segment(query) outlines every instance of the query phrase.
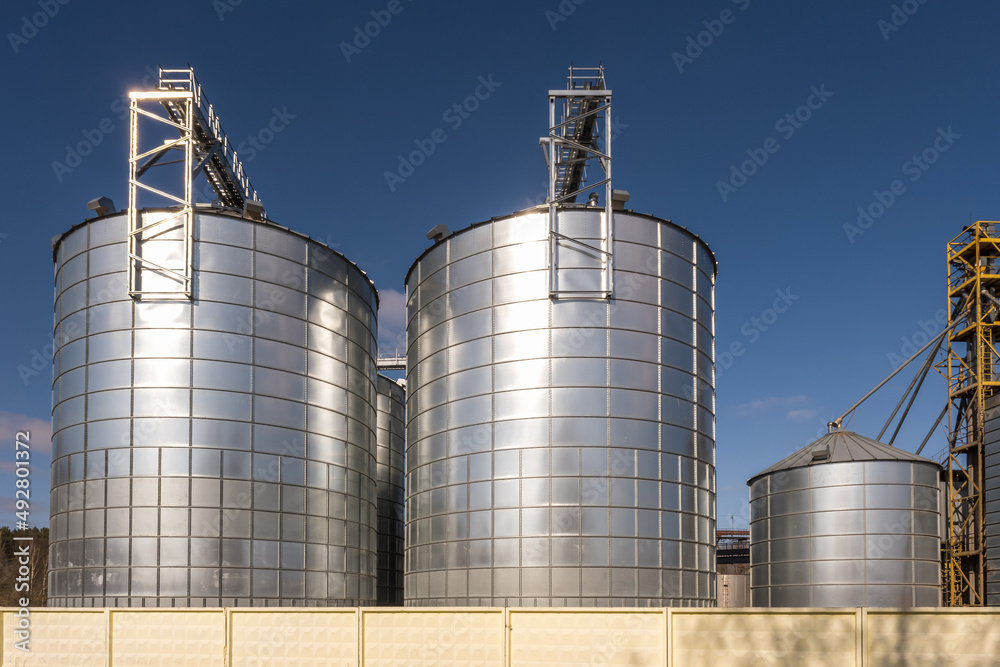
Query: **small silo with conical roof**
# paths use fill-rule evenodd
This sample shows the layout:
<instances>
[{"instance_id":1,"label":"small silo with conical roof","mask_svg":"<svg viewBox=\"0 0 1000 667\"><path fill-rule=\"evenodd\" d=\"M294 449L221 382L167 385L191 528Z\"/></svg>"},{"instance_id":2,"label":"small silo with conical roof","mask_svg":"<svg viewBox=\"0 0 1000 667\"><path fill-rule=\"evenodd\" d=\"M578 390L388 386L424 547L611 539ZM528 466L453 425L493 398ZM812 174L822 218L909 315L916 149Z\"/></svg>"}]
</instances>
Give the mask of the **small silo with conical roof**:
<instances>
[{"instance_id":1,"label":"small silo with conical roof","mask_svg":"<svg viewBox=\"0 0 1000 667\"><path fill-rule=\"evenodd\" d=\"M849 431L836 429L750 479L751 596L754 607L923 607L940 605L940 467L937 463Z\"/></svg>"}]
</instances>

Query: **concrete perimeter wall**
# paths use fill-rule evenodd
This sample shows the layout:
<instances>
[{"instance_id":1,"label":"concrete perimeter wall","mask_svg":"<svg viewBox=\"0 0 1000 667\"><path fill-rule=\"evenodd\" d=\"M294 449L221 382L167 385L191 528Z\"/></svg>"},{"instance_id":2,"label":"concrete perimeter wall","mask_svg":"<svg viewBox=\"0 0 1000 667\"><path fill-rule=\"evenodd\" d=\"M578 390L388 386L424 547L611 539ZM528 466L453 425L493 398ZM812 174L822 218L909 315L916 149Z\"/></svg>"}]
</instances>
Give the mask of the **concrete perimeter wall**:
<instances>
[{"instance_id":1,"label":"concrete perimeter wall","mask_svg":"<svg viewBox=\"0 0 1000 667\"><path fill-rule=\"evenodd\" d=\"M295 666L485 665L496 666L631 665L685 667L728 665L962 665L966 667L997 664L1000 654L1000 609L612 609L417 608L221 609L33 609L30 614L30 654L17 649L15 609L2 609L2 667L26 664L106 667L147 666Z\"/></svg>"}]
</instances>

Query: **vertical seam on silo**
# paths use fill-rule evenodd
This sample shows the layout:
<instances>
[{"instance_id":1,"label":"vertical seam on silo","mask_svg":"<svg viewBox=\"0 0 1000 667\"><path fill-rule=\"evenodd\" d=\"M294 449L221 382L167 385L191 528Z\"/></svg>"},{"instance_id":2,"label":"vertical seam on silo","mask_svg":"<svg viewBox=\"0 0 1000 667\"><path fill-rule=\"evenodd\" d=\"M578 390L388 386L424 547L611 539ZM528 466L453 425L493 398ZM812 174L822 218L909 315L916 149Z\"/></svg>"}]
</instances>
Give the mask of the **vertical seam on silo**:
<instances>
[{"instance_id":1,"label":"vertical seam on silo","mask_svg":"<svg viewBox=\"0 0 1000 667\"><path fill-rule=\"evenodd\" d=\"M691 406L693 425L692 433L694 449L693 499L694 525L695 533L693 537L695 545L694 553L695 557L695 571L699 574L707 565L700 562L701 558L700 539L708 540L710 537L700 535L700 516L708 516L700 506L699 481L699 406L698 379L699 375L698 332L699 307L697 291L697 242L692 239L691 248L691 283L693 343L692 350L693 371L692 376L693 401ZM704 598L706 593L700 590L701 576L695 576L695 598Z\"/></svg>"},{"instance_id":2,"label":"vertical seam on silo","mask_svg":"<svg viewBox=\"0 0 1000 667\"><path fill-rule=\"evenodd\" d=\"M910 495L908 508L909 516L908 526L903 527L908 529L909 535L909 541L910 577L909 584L911 597L910 602L911 606L916 606L916 594L917 582L916 573L915 526L915 522L916 492L915 483L914 465L911 461L907 466L909 470L909 476L908 480Z\"/></svg>"},{"instance_id":3,"label":"vertical seam on silo","mask_svg":"<svg viewBox=\"0 0 1000 667\"><path fill-rule=\"evenodd\" d=\"M249 322L250 372L250 385L249 390L251 403L250 428L248 447L251 460L251 479L256 413L256 406L255 383L256 375L255 368L256 312L256 254L258 231L257 223L251 223L250 252L250 313ZM248 571L249 585L248 603L255 599L254 590L254 574L253 551L254 523L251 516L248 542L250 554ZM224 452L220 452L220 504L221 508L224 485ZM224 521L220 513L220 528L219 535L221 544L223 537ZM279 460L279 509L281 500L280 485L280 457ZM253 505L253 485L251 480L251 508Z\"/></svg>"},{"instance_id":4,"label":"vertical seam on silo","mask_svg":"<svg viewBox=\"0 0 1000 667\"><path fill-rule=\"evenodd\" d=\"M304 328L305 334L303 343L304 347L303 352L305 359L304 372L301 380L303 384L303 439L303 457L308 461L310 452L308 448L308 434L310 426L308 415L308 408L310 400L308 376L309 376L309 356L308 352L310 340L310 330L311 318L309 312L311 301L309 290L310 261L312 256L313 246L308 240L305 244L305 258L302 266L303 278L302 283L304 294L306 322ZM254 486L251 481L251 498L253 500ZM251 480L253 479L253 464L251 464ZM327 497L327 507L329 507L329 501ZM330 485L327 483L327 490Z\"/></svg>"},{"instance_id":5,"label":"vertical seam on silo","mask_svg":"<svg viewBox=\"0 0 1000 667\"><path fill-rule=\"evenodd\" d=\"M445 531L444 537L446 566L443 578L444 590L436 592L443 598L448 599L450 584L447 574L447 555L448 545L451 537L450 522L447 517L450 513L447 503L449 493L447 479L450 467L450 458L448 450L448 441L451 437L452 413L452 403L450 390L452 370L450 361L452 344L452 323L453 319L445 307L445 320L439 325L444 327L444 342L442 348L445 359L445 371L440 380L444 385L445 398L441 406L445 411L445 430L439 435L443 438L444 456L441 462L445 477L443 481L443 494L445 501L445 515L443 520ZM452 286L451 279L451 239L445 241L446 262L442 270L445 276L443 293L440 298L444 299L446 304L449 297L449 290ZM432 487L432 495L438 490ZM429 463L433 467L436 462Z\"/></svg>"},{"instance_id":6,"label":"vertical seam on silo","mask_svg":"<svg viewBox=\"0 0 1000 667\"><path fill-rule=\"evenodd\" d=\"M549 446L545 448L546 468L547 510L548 540L548 594L550 605L555 595L554 584L555 565L554 560L553 514L553 489L554 471L552 467L552 443L554 426L551 408L546 418L548 434ZM554 338L553 317L554 301L549 297L546 301L546 329L548 336L548 353L547 357L548 381L547 385L551 404L551 397L553 389ZM582 512L581 514L581 528L582 526Z\"/></svg>"},{"instance_id":7,"label":"vertical seam on silo","mask_svg":"<svg viewBox=\"0 0 1000 667\"><path fill-rule=\"evenodd\" d=\"M659 587L661 604L664 596L662 577L663 565L663 537L662 526L664 513L663 502L663 414L662 407L664 394L663 377L663 319L664 315L662 281L662 265L664 257L662 252L663 236L663 224L656 224L655 228L656 238L654 253L656 261L656 307L657 323L657 427L656 431L657 445L656 451L657 471L657 538L657 561L659 565Z\"/></svg>"},{"instance_id":8,"label":"vertical seam on silo","mask_svg":"<svg viewBox=\"0 0 1000 667\"><path fill-rule=\"evenodd\" d=\"M135 358L136 298L128 294L126 286L126 293L130 316L129 327L129 344L130 348L129 363L130 374L129 397L130 402L128 450L129 462L129 488L128 511L128 579L126 587L126 598L131 598L132 590L132 579L131 575L134 568L132 564L133 547L132 526L132 517L134 504L132 498L134 483L134 473L132 459L132 455L134 451L135 415ZM137 216L141 225L142 211L137 211Z\"/></svg>"},{"instance_id":9,"label":"vertical seam on silo","mask_svg":"<svg viewBox=\"0 0 1000 667\"><path fill-rule=\"evenodd\" d=\"M90 334L89 297L91 271L90 264L90 252L91 242L90 238L91 226L87 224L86 228L87 244L86 242L84 305L84 367L84 413L83 417L84 445L83 453L84 463L84 480L87 480L87 470L91 453L88 446L86 433L89 429L89 408L90 396L88 379L89 374L88 359ZM87 531L87 494L86 481L82 481L83 497L81 504L81 535L86 539ZM81 582L80 596L84 597L85 578ZM61 400L62 375L59 376L59 399ZM64 293L60 292L60 301Z\"/></svg>"},{"instance_id":10,"label":"vertical seam on silo","mask_svg":"<svg viewBox=\"0 0 1000 667\"><path fill-rule=\"evenodd\" d=\"M187 500L185 509L186 521L187 564L186 569L186 586L185 591L188 602L186 606L191 606L192 590L191 572L193 565L192 514L193 446L193 434L194 404L193 394L194 390L194 341L195 331L194 322L195 310L197 301L195 297L195 250L200 248L200 240L201 218L196 218L191 230L192 237L190 285L191 293L188 327L188 364L189 368L188 387L188 408L187 421L188 425L187 444L187 464L188 474L186 482ZM200 270L197 283L200 286ZM196 296L200 297L200 287Z\"/></svg>"},{"instance_id":11,"label":"vertical seam on silo","mask_svg":"<svg viewBox=\"0 0 1000 667\"><path fill-rule=\"evenodd\" d=\"M61 242L57 249L54 249L53 258L54 263L53 292L54 296L52 333L53 337L53 356L52 367L53 379L50 388L55 392L55 381L58 377L57 372L61 365L62 335L58 332L61 328L61 270L62 266L61 257L63 246ZM53 544L59 543L56 518L61 515L58 494L59 481L57 460L61 449L60 442L61 438L55 428L58 424L54 402L50 413L54 429L52 443L52 463L50 471L50 478L53 488L57 490L55 503L50 509L50 538ZM58 591L54 586L49 588L49 604L53 604ZM85 376L90 373L86 366L86 348L85 350ZM61 601L61 595L57 600Z\"/></svg>"},{"instance_id":12,"label":"vertical seam on silo","mask_svg":"<svg viewBox=\"0 0 1000 667\"><path fill-rule=\"evenodd\" d=\"M862 532L863 550L862 557L864 566L863 593L863 600L867 603L868 593L868 569L867 565L868 555L868 547L869 537L867 528L868 508L867 498L868 480L868 468L867 464L862 464L862 483L861 487L862 495L862 500L860 513L862 520Z\"/></svg>"}]
</instances>

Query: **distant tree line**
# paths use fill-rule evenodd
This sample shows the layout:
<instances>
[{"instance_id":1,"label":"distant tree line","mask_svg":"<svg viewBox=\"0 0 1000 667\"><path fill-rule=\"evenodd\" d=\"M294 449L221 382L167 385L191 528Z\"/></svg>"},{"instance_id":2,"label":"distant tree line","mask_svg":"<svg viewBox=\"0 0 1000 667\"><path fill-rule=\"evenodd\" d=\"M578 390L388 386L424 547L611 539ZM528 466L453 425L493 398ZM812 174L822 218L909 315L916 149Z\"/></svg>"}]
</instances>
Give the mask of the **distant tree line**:
<instances>
[{"instance_id":1,"label":"distant tree line","mask_svg":"<svg viewBox=\"0 0 1000 667\"><path fill-rule=\"evenodd\" d=\"M31 607L41 607L46 605L49 540L49 528L34 528L12 531L8 526L0 527L0 607L20 607L19 600L28 593ZM28 564L28 577L21 577L19 572L22 565L18 553L23 545L29 545ZM15 541L14 537L33 537L32 541ZM29 590L23 590L26 583Z\"/></svg>"}]
</instances>

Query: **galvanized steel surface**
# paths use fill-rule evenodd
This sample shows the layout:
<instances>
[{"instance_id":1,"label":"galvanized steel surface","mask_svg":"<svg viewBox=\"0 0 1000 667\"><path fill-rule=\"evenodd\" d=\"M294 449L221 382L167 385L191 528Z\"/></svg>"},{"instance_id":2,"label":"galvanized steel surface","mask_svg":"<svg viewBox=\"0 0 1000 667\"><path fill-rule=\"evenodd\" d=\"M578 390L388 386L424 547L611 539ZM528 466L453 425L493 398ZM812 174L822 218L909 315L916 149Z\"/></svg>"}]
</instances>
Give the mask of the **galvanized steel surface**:
<instances>
[{"instance_id":1,"label":"galvanized steel surface","mask_svg":"<svg viewBox=\"0 0 1000 667\"><path fill-rule=\"evenodd\" d=\"M836 463L873 460L888 461L892 460L927 462L930 460L901 449L885 444L850 431L837 429L794 453L751 478L751 482L758 477L778 471L810 466L819 462Z\"/></svg>"},{"instance_id":2,"label":"galvanized steel surface","mask_svg":"<svg viewBox=\"0 0 1000 667\"><path fill-rule=\"evenodd\" d=\"M750 574L718 574L717 579L717 608L745 608L751 606L750 597Z\"/></svg>"},{"instance_id":3,"label":"galvanized steel surface","mask_svg":"<svg viewBox=\"0 0 1000 667\"><path fill-rule=\"evenodd\" d=\"M377 447L378 563L377 600L379 605L401 606L403 602L404 514L405 501L404 478L405 390L396 382L379 373L376 384L377 398Z\"/></svg>"},{"instance_id":4,"label":"galvanized steel surface","mask_svg":"<svg viewBox=\"0 0 1000 667\"><path fill-rule=\"evenodd\" d=\"M817 451L818 463L791 468L779 467L750 479L751 522L751 594L753 607L924 607L940 605L940 561L939 464L904 452L906 459L879 460L879 449L888 446L866 439L865 458L846 462L824 462L821 455L838 447L836 440L856 440L863 436L835 431L801 450L803 462Z\"/></svg>"},{"instance_id":5,"label":"galvanized steel surface","mask_svg":"<svg viewBox=\"0 0 1000 667\"><path fill-rule=\"evenodd\" d=\"M376 565L375 372L375 289L364 274L337 252L276 225L252 222L224 214L197 214L195 230L195 299L190 302L132 301L125 288L125 216L118 214L92 220L63 235L56 249L56 278L51 521L50 606L358 605L374 602ZM145 211L145 216L166 216L166 211Z\"/></svg>"},{"instance_id":6,"label":"galvanized steel surface","mask_svg":"<svg viewBox=\"0 0 1000 667\"><path fill-rule=\"evenodd\" d=\"M713 359L713 291L715 261L706 245L691 233L655 217L616 211L614 300L549 299L546 267L547 223L545 214L536 209L471 227L439 242L416 261L407 275L408 340L406 601L418 605L591 606L715 605L715 475ZM601 211L580 206L560 211L561 232L596 245ZM587 280L588 260L565 250L559 269L572 281L572 261L579 262L581 280Z\"/></svg>"}]
</instances>

